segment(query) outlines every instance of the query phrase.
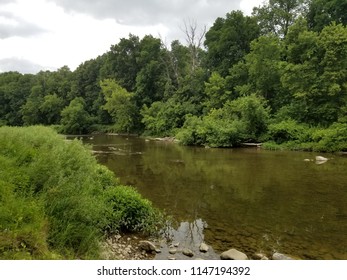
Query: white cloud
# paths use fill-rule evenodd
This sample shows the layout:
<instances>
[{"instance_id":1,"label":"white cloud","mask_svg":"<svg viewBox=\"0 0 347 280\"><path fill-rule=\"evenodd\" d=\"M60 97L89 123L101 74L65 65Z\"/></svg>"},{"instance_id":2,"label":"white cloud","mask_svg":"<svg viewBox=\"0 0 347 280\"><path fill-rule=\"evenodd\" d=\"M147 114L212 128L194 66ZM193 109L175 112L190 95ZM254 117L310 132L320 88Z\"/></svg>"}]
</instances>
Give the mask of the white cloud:
<instances>
[{"instance_id":1,"label":"white cloud","mask_svg":"<svg viewBox=\"0 0 347 280\"><path fill-rule=\"evenodd\" d=\"M206 24L209 28L217 17L222 17L234 9L240 9L247 11L249 5L256 5L262 1L218 0L150 0L146 1L136 0L121 1L117 0L68 0L1 0L0 5L0 71L2 62L6 61L9 68L9 61L15 61L18 68L18 61L32 61L36 66L32 69L37 69L36 65L42 65L49 68L59 68L67 64L73 71L81 63L102 54L108 50L112 44L117 44L120 38L128 37L130 32L141 37L147 34L159 35L168 42L178 39L184 40L184 35L180 28L183 24L184 19L195 19L200 27Z\"/></svg>"},{"instance_id":2,"label":"white cloud","mask_svg":"<svg viewBox=\"0 0 347 280\"><path fill-rule=\"evenodd\" d=\"M265 0L242 0L240 3L240 7L243 12L247 15L251 15L254 7L262 6L264 2L268 2Z\"/></svg>"},{"instance_id":3,"label":"white cloud","mask_svg":"<svg viewBox=\"0 0 347 280\"><path fill-rule=\"evenodd\" d=\"M109 19L100 20L84 14L74 13L67 13L61 8L52 3L47 3L43 0L25 1L21 0L16 3L8 4L4 10L7 12L15 12L17 17L34 25L45 27L46 32L42 33L30 38L18 36L13 36L1 40L0 49L0 59L10 58L24 59L53 68L58 68L64 65L68 65L72 69L76 68L79 64L86 60L97 57L107 51L112 44L116 44L119 38L127 37L130 32L142 36L149 33L156 34L164 34L168 31L162 24L146 27L138 27L134 26L128 27L118 24L115 20Z\"/></svg>"}]
</instances>

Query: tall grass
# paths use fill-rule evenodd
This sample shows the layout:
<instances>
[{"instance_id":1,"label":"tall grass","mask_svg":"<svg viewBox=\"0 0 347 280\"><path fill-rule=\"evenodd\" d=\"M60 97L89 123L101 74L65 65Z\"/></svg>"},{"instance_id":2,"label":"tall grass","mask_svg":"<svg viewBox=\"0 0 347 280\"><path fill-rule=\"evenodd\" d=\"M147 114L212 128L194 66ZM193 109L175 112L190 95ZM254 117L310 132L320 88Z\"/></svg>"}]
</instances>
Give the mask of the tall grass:
<instances>
[{"instance_id":1,"label":"tall grass","mask_svg":"<svg viewBox=\"0 0 347 280\"><path fill-rule=\"evenodd\" d=\"M150 202L142 198L134 190L122 193L118 191L118 182L111 171L97 163L90 151L79 140L69 141L65 140L51 129L39 126L22 128L0 127L0 136L0 258L7 259L34 259L71 258L94 259L99 258L99 244L109 229L123 229L121 222L114 213L122 213L129 218L131 214L124 214L131 209L116 201L132 201L133 196L136 205L146 205L144 212L138 212L138 216L127 221L131 225L129 229L146 229L138 225L139 221L144 224L153 225L153 213L157 213Z\"/></svg>"}]
</instances>

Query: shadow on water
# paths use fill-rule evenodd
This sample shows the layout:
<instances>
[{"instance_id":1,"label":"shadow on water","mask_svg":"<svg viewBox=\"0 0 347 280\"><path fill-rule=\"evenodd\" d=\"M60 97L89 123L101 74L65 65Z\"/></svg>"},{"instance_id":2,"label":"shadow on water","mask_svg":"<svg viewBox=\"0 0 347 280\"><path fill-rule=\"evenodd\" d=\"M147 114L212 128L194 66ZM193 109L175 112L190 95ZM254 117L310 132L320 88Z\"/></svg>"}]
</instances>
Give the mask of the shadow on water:
<instances>
[{"instance_id":1,"label":"shadow on water","mask_svg":"<svg viewBox=\"0 0 347 280\"><path fill-rule=\"evenodd\" d=\"M141 194L152 201L155 205L174 217L178 223L172 230L173 239L194 249L203 241L212 247L209 258L213 259L221 252L233 247L251 255L256 252L271 254L276 251L293 255L303 259L347 259L347 240L345 236L347 229L347 158L327 154L330 159L326 164L318 165L311 161L303 161L307 158L312 160L317 154L311 153L266 151L259 149L206 149L198 147L185 147L171 143L146 140L134 137L98 135L91 139L85 137L84 142L92 144L98 160L113 170L122 183L135 186Z\"/></svg>"}]
</instances>

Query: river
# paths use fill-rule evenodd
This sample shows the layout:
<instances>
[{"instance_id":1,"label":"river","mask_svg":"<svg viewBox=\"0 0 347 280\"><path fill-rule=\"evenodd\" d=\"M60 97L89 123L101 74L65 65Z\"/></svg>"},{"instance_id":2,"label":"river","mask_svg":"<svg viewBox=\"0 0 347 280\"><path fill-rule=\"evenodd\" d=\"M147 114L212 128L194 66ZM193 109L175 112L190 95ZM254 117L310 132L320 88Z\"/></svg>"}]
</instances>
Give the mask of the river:
<instances>
[{"instance_id":1,"label":"river","mask_svg":"<svg viewBox=\"0 0 347 280\"><path fill-rule=\"evenodd\" d=\"M285 253L301 259L347 259L347 158L335 155L322 155L329 158L325 164L317 164L314 160L316 153L266 151L258 148L226 149L207 149L199 147L187 147L168 142L147 140L135 137L107 135L97 135L83 138L84 143L91 144L98 161L113 171L123 184L135 186L142 195L152 201L154 205L173 217L172 230L168 233L173 240L192 248L203 242L210 246L209 259L215 259L222 252L231 248L235 248L251 256L256 252L262 252L270 256L275 252Z\"/></svg>"}]
</instances>

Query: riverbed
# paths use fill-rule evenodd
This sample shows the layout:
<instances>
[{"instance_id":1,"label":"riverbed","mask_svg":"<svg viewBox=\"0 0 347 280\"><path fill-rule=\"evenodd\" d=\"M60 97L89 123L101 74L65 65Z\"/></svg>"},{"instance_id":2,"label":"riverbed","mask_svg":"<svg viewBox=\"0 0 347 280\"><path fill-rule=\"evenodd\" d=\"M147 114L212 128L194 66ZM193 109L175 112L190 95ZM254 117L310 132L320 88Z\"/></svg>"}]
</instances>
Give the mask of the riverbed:
<instances>
[{"instance_id":1,"label":"riverbed","mask_svg":"<svg viewBox=\"0 0 347 280\"><path fill-rule=\"evenodd\" d=\"M330 154L322 154L330 160L319 165L315 160L316 153L266 151L259 148L217 149L208 149L201 147L186 147L172 142L148 140L143 138L112 135L96 135L82 138L85 143L90 144L98 161L113 171L123 184L135 186L144 197L152 201L154 205L173 217L173 222L165 237L185 248L191 248L197 256L211 259L218 258L220 253L234 247L250 256L259 251L270 256L275 252L280 252L302 259L347 259L347 157ZM203 256L199 253L198 247L204 241L210 248L209 252ZM159 259L164 255L158 254Z\"/></svg>"}]
</instances>

